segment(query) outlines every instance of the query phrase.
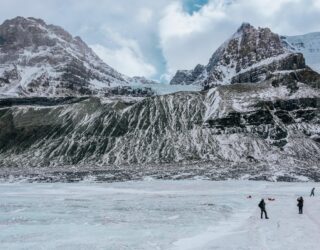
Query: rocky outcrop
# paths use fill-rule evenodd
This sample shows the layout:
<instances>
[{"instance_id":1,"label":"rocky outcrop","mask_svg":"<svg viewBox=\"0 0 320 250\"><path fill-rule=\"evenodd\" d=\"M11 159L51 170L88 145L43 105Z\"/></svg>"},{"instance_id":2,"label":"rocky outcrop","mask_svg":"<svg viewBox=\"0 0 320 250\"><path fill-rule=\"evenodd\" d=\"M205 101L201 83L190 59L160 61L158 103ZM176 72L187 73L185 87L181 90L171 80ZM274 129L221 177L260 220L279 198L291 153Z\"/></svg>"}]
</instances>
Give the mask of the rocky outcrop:
<instances>
[{"instance_id":1,"label":"rocky outcrop","mask_svg":"<svg viewBox=\"0 0 320 250\"><path fill-rule=\"evenodd\" d=\"M154 91L150 88L145 87L141 88L142 87L136 88L135 88L128 86L118 86L120 87L116 87L110 88L105 90L104 96L107 97L118 96L137 97L149 97L155 95Z\"/></svg>"},{"instance_id":2,"label":"rocky outcrop","mask_svg":"<svg viewBox=\"0 0 320 250\"><path fill-rule=\"evenodd\" d=\"M179 70L171 81L170 84L173 85L180 85L178 84L188 85L193 84L202 73L205 68L204 66L199 64L199 65L196 66L194 70L190 71L186 70Z\"/></svg>"},{"instance_id":3,"label":"rocky outcrop","mask_svg":"<svg viewBox=\"0 0 320 250\"><path fill-rule=\"evenodd\" d=\"M266 80L269 76L269 78L275 73L281 73L281 71L290 71L303 70L307 70L304 58L302 54L291 54L286 57L277 61L274 61L268 64L263 65L255 67L244 72L245 73L238 72L238 74L231 79L231 84L236 83L241 83L250 82L255 83L260 82Z\"/></svg>"}]
</instances>

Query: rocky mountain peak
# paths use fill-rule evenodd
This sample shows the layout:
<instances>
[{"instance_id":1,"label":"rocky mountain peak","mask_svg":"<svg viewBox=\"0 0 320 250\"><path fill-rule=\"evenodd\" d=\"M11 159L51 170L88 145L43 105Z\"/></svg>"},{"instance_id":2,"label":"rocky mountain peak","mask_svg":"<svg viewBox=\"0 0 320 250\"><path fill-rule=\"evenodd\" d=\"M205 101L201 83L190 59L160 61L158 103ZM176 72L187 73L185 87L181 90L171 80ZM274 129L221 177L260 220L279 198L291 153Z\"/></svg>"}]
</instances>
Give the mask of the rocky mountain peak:
<instances>
[{"instance_id":1,"label":"rocky mountain peak","mask_svg":"<svg viewBox=\"0 0 320 250\"><path fill-rule=\"evenodd\" d=\"M278 35L274 33L268 28L256 28L247 23L243 23L234 35L225 43L220 47L210 60L209 64L209 68L212 69L216 66L220 64L225 66L229 65L231 68L235 67L237 73L243 69L245 69L258 62L264 59L269 58L285 53L285 49L282 45L281 39Z\"/></svg>"},{"instance_id":2,"label":"rocky mountain peak","mask_svg":"<svg viewBox=\"0 0 320 250\"><path fill-rule=\"evenodd\" d=\"M72 45L76 45L83 48L88 51L91 49L82 41L80 37L74 37L69 33L62 28L58 26L52 25L48 25L41 19L31 18L17 17L10 20L6 20L0 27L0 37L2 38L1 51L10 50L20 50L25 49L29 47L33 47L35 51L42 48L38 48L42 46L49 47L60 46L71 47Z\"/></svg>"},{"instance_id":3,"label":"rocky mountain peak","mask_svg":"<svg viewBox=\"0 0 320 250\"><path fill-rule=\"evenodd\" d=\"M58 26L46 24L42 19L17 17L10 20L6 20L0 27L0 91L2 95L19 95L28 96L32 95L41 96L56 96L94 94L105 88L127 84L130 79L115 70L103 62L86 44L80 37L74 37L62 28Z\"/></svg>"},{"instance_id":4,"label":"rocky mountain peak","mask_svg":"<svg viewBox=\"0 0 320 250\"><path fill-rule=\"evenodd\" d=\"M199 69L198 65L193 71L178 71L172 80L170 84L195 84L209 87L215 85L221 85L233 83L239 81L258 82L266 79L268 73L280 70L293 70L305 67L304 59L302 55L288 50L284 45L279 35L274 33L268 28L256 28L248 23L243 23L231 37L217 49L210 59L208 63L199 74ZM252 72L244 77L242 77L245 72ZM253 71L259 68L259 70Z\"/></svg>"},{"instance_id":5,"label":"rocky mountain peak","mask_svg":"<svg viewBox=\"0 0 320 250\"><path fill-rule=\"evenodd\" d=\"M251 30L254 30L255 29L254 26L253 26L249 23L244 22L244 24L243 22L239 28L238 27L237 33L242 33L247 32Z\"/></svg>"},{"instance_id":6,"label":"rocky mountain peak","mask_svg":"<svg viewBox=\"0 0 320 250\"><path fill-rule=\"evenodd\" d=\"M3 39L2 47L5 49L9 49L13 50L22 49L31 46L37 47L38 46L47 46L52 47L56 45L60 41L68 42L72 42L73 38L70 34L60 27L52 25L47 25L43 20L39 19L31 18L17 17L11 20L7 20L0 26L0 35Z\"/></svg>"},{"instance_id":7,"label":"rocky mountain peak","mask_svg":"<svg viewBox=\"0 0 320 250\"><path fill-rule=\"evenodd\" d=\"M240 24L242 25L240 26L232 37L237 37L243 35L255 34L261 32L261 31L264 32L271 34L269 33L273 33L268 27L262 28L264 27L259 27L257 28L252 25L249 23L244 22L244 23Z\"/></svg>"}]
</instances>

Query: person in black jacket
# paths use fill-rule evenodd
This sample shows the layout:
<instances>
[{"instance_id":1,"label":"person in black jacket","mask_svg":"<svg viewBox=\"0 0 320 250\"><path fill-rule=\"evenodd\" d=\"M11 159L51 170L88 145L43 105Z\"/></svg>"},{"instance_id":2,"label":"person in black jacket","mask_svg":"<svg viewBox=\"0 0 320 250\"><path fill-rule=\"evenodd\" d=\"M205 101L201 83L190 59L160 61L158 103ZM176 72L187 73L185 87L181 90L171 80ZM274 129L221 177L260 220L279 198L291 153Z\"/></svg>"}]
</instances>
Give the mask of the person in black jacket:
<instances>
[{"instance_id":1,"label":"person in black jacket","mask_svg":"<svg viewBox=\"0 0 320 250\"><path fill-rule=\"evenodd\" d=\"M297 205L299 209L299 214L303 214L303 208L304 202L303 197L301 197L297 199L298 203Z\"/></svg>"},{"instance_id":2,"label":"person in black jacket","mask_svg":"<svg viewBox=\"0 0 320 250\"><path fill-rule=\"evenodd\" d=\"M267 215L266 209L265 207L266 205L264 199L262 199L259 204L260 205L258 205L261 210L261 219L263 219L263 214L265 215L265 219L269 219Z\"/></svg>"},{"instance_id":3,"label":"person in black jacket","mask_svg":"<svg viewBox=\"0 0 320 250\"><path fill-rule=\"evenodd\" d=\"M313 187L311 191L310 197L312 196L316 196L315 195L314 191L315 193L315 188Z\"/></svg>"}]
</instances>

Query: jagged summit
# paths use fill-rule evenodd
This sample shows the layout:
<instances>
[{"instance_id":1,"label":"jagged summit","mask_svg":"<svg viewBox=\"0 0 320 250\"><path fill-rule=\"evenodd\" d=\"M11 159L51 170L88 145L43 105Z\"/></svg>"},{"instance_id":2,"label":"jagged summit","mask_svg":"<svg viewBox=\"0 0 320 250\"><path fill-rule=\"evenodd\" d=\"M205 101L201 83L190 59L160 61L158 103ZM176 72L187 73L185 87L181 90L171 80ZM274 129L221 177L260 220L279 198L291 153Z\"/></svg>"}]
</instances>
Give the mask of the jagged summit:
<instances>
[{"instance_id":1,"label":"jagged summit","mask_svg":"<svg viewBox=\"0 0 320 250\"><path fill-rule=\"evenodd\" d=\"M255 27L251 24L247 22L243 22L237 30L236 34L237 33L250 33L254 32L258 30L265 30L271 32L273 32L269 29L271 28L265 27L259 27L257 28Z\"/></svg>"},{"instance_id":2,"label":"jagged summit","mask_svg":"<svg viewBox=\"0 0 320 250\"><path fill-rule=\"evenodd\" d=\"M0 92L2 95L17 96L62 96L88 94L94 94L105 88L128 84L129 78L121 74L106 64L82 41L80 37L74 37L62 28L58 26L46 24L42 19L17 17L10 20L6 20L0 27Z\"/></svg>"},{"instance_id":3,"label":"jagged summit","mask_svg":"<svg viewBox=\"0 0 320 250\"><path fill-rule=\"evenodd\" d=\"M170 84L196 84L209 87L213 85L222 85L237 82L259 82L265 80L268 74L275 71L290 70L305 68L305 63L302 55L291 51L285 47L279 35L274 33L268 28L256 28L248 23L243 23L235 33L223 44L218 48L210 59L208 64L204 67L202 71L198 68L191 71L178 71L172 80Z\"/></svg>"},{"instance_id":4,"label":"jagged summit","mask_svg":"<svg viewBox=\"0 0 320 250\"><path fill-rule=\"evenodd\" d=\"M68 43L75 42L79 45L85 46L84 42L78 37L74 37L62 28L58 26L52 25L48 25L41 19L31 18L33 17L25 18L20 16L13 19L7 20L1 25L1 33L2 40L1 47L2 51L6 49L17 50L30 47L31 46L36 47L43 46L52 47L59 43Z\"/></svg>"},{"instance_id":5,"label":"jagged summit","mask_svg":"<svg viewBox=\"0 0 320 250\"><path fill-rule=\"evenodd\" d=\"M254 29L254 28L251 24L247 22L243 22L239 28L238 27L238 32L244 31L248 29Z\"/></svg>"},{"instance_id":6,"label":"jagged summit","mask_svg":"<svg viewBox=\"0 0 320 250\"><path fill-rule=\"evenodd\" d=\"M249 23L244 22L244 24L243 22L239 28L238 28L236 32L232 37L238 34L238 35L240 34L247 33L253 30L255 30L255 27L253 26Z\"/></svg>"}]
</instances>

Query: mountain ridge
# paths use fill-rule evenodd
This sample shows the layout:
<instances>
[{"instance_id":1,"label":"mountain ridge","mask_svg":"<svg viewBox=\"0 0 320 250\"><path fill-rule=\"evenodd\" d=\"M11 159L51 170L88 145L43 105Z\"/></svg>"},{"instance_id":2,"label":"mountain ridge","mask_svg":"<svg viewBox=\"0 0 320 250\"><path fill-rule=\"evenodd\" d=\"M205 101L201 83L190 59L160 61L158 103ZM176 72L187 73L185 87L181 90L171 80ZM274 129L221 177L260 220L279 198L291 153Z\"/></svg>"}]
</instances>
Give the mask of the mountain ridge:
<instances>
[{"instance_id":1,"label":"mountain ridge","mask_svg":"<svg viewBox=\"0 0 320 250\"><path fill-rule=\"evenodd\" d=\"M267 79L269 75L276 71L280 71L293 70L307 68L304 57L300 50L294 48L289 46L289 42L285 42L285 37L275 34L268 28L256 28L248 23L243 23L233 35L228 39L214 52L206 66L198 65L192 70L179 70L169 83L173 85L188 84L202 85L205 89L217 85L221 85L239 82L260 82Z\"/></svg>"},{"instance_id":2,"label":"mountain ridge","mask_svg":"<svg viewBox=\"0 0 320 250\"><path fill-rule=\"evenodd\" d=\"M122 88L110 91L109 95L91 95L83 97L32 97L4 98L0 100L0 165L10 177L10 171L27 172L34 168L45 175L45 171L52 173L55 169L78 172L84 169L98 169L115 173L120 169L122 181L150 174L166 178L177 175L182 176L209 175L211 179L249 178L271 180L298 180L304 177L310 180L320 181L319 167L320 143L320 75L306 65L303 54L291 52L283 43L280 37L267 29L257 29L245 23L214 55L207 66L197 65L197 70L200 74L204 71L211 73L200 79L196 73L191 78L199 79L206 90L191 92L185 91L162 95L154 95L148 91L132 93L132 89ZM225 76L231 71L236 73L226 80ZM274 42L272 48L268 48L269 41ZM225 84L216 84L216 79ZM257 43L257 37L263 41ZM41 35L39 42L43 42ZM123 94L120 98L119 91Z\"/></svg>"},{"instance_id":3,"label":"mountain ridge","mask_svg":"<svg viewBox=\"0 0 320 250\"><path fill-rule=\"evenodd\" d=\"M42 19L18 17L4 21L0 28L0 91L3 96L61 96L84 95L103 95L110 92L109 88L118 88L124 86L128 87L131 83L153 84L156 82L140 77L135 77L131 78L118 72L101 60L85 42L78 36L74 37L62 28L58 26L46 24Z\"/></svg>"}]
</instances>

